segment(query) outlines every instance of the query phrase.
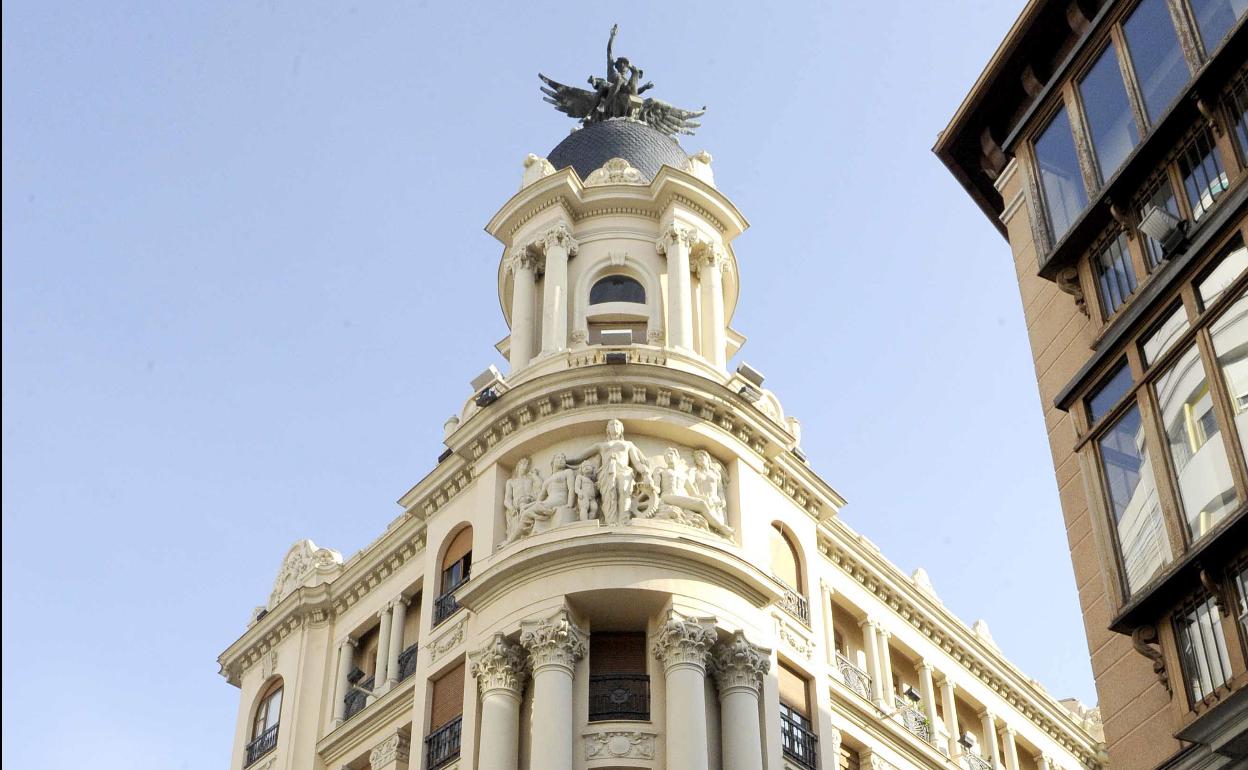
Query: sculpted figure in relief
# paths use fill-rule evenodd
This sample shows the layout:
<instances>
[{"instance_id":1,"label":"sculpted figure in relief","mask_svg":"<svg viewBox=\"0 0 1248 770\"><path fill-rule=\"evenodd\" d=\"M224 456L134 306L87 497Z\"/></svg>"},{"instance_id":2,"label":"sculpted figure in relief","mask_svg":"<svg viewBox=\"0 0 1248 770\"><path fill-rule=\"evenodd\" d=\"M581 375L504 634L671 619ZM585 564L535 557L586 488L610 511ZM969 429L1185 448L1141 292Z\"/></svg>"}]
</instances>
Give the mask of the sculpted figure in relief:
<instances>
[{"instance_id":1,"label":"sculpted figure in relief","mask_svg":"<svg viewBox=\"0 0 1248 770\"><path fill-rule=\"evenodd\" d=\"M716 467L717 463L702 449L694 453L695 467L691 473L676 447L668 447L662 459L663 465L655 469L653 477L659 501L649 514L653 517L671 519L692 526L713 531L721 535L731 534L724 520L723 480L721 471Z\"/></svg>"},{"instance_id":2,"label":"sculpted figure in relief","mask_svg":"<svg viewBox=\"0 0 1248 770\"><path fill-rule=\"evenodd\" d=\"M558 453L552 460L552 474L541 484L540 493L536 498L520 507L514 527L502 545L506 545L533 532L535 525L542 523L550 523L554 519L560 521L570 519L576 504L575 484L577 477L576 471L569 468L564 454ZM565 515L557 516L563 510Z\"/></svg>"},{"instance_id":3,"label":"sculpted figure in relief","mask_svg":"<svg viewBox=\"0 0 1248 770\"><path fill-rule=\"evenodd\" d=\"M648 481L650 474L649 462L634 443L623 439L623 423L615 418L607 422L607 440L593 445L580 455L569 459L570 464L577 465L591 458L596 459L597 473L597 488L600 499L600 510L605 523L609 525L625 523L635 514L634 501L634 487L639 477Z\"/></svg>"},{"instance_id":4,"label":"sculpted figure in relief","mask_svg":"<svg viewBox=\"0 0 1248 770\"><path fill-rule=\"evenodd\" d=\"M586 521L598 518L596 469L593 461L585 461L580 464L574 486L580 519Z\"/></svg>"},{"instance_id":5,"label":"sculpted figure in relief","mask_svg":"<svg viewBox=\"0 0 1248 770\"><path fill-rule=\"evenodd\" d=\"M543 482L539 472L531 467L531 460L527 457L522 457L516 464L513 477L505 483L504 500L504 509L506 517L507 542L514 541L522 509L533 502L541 491Z\"/></svg>"}]
</instances>

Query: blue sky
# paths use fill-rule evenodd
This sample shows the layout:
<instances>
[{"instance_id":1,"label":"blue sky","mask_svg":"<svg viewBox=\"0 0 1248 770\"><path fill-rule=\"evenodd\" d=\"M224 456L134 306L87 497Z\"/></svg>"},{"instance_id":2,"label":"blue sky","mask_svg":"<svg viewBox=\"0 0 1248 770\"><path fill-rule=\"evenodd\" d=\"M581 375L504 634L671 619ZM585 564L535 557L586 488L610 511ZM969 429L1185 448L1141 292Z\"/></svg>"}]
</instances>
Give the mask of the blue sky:
<instances>
[{"instance_id":1,"label":"blue sky","mask_svg":"<svg viewBox=\"0 0 1248 770\"><path fill-rule=\"evenodd\" d=\"M494 286L500 248L481 227L517 187L525 153L546 154L572 125L539 98L537 70L572 84L601 69L611 22L622 25L617 50L644 67L658 97L683 106L709 105L702 130L683 146L713 153L718 183L753 223L736 244L743 286L734 326L751 338L742 353L804 425L804 448L816 469L851 502L842 515L905 570L926 566L944 602L966 622L985 616L1005 653L1057 695L1096 700L1009 249L929 150L1023 2L722 4L525 4L12 2L3 7L3 761L14 766L79 767L87 750L94 768L220 768L228 762L237 692L217 676L215 660L266 596L284 551L301 536L349 554L371 541L398 512L395 499L435 464L444 419L469 395L468 379L498 359L491 345L505 333Z\"/></svg>"}]
</instances>

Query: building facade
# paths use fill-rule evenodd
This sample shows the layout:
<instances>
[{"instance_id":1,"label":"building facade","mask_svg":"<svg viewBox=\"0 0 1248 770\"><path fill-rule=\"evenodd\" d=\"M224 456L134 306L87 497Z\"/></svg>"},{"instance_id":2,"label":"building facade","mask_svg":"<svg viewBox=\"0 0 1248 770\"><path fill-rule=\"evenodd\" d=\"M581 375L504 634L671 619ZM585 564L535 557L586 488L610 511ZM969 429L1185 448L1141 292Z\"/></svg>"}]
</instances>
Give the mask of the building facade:
<instances>
[{"instance_id":1,"label":"building facade","mask_svg":"<svg viewBox=\"0 0 1248 770\"><path fill-rule=\"evenodd\" d=\"M1243 451L1248 443L1248 224L1244 217L1248 188L1248 41L1243 0L1078 0L1029 3L933 149L1011 244L1112 764L1120 769L1248 767L1248 603L1244 597L1248 562L1248 478Z\"/></svg>"},{"instance_id":2,"label":"building facade","mask_svg":"<svg viewBox=\"0 0 1248 770\"><path fill-rule=\"evenodd\" d=\"M445 449L433 471L399 499L403 511L372 544L348 559L303 540L287 553L267 603L220 658L222 674L241 691L231 768L342 770L586 770L606 768L689 770L912 770L1097 770L1102 766L1095 713L1058 702L1003 657L982 622L970 628L945 609L923 572L908 577L836 515L844 500L811 470L800 449L800 427L750 366L727 367L745 339L730 326L740 289L734 241L748 223L714 181L709 154L687 155L669 135L638 119L589 121L545 157L529 156L520 189L486 226L504 247L495 281L510 334L496 346L511 365L505 375L492 367L473 382L472 396L445 425Z\"/></svg>"}]
</instances>

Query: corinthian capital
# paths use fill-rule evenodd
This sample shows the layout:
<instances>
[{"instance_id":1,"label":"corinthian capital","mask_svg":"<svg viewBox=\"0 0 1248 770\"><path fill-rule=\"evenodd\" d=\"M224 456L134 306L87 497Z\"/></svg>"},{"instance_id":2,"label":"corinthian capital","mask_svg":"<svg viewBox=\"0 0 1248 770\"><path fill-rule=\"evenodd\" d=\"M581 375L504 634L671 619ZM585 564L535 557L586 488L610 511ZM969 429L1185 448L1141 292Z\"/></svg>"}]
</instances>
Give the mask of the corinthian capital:
<instances>
[{"instance_id":1,"label":"corinthian capital","mask_svg":"<svg viewBox=\"0 0 1248 770\"><path fill-rule=\"evenodd\" d=\"M728 265L727 252L723 247L716 244L707 244L697 254L696 267L700 274L703 270L724 272Z\"/></svg>"},{"instance_id":2,"label":"corinthian capital","mask_svg":"<svg viewBox=\"0 0 1248 770\"><path fill-rule=\"evenodd\" d=\"M672 223L662 231L656 242L656 249L660 255L666 255L669 247L679 245L690 250L697 241L697 234L694 230Z\"/></svg>"},{"instance_id":3,"label":"corinthian capital","mask_svg":"<svg viewBox=\"0 0 1248 770\"><path fill-rule=\"evenodd\" d=\"M526 662L524 651L520 646L508 641L501 633L496 633L490 643L483 648L469 654L472 674L477 680L482 695L491 690L506 690L519 696L523 691L526 668Z\"/></svg>"},{"instance_id":4,"label":"corinthian capital","mask_svg":"<svg viewBox=\"0 0 1248 770\"><path fill-rule=\"evenodd\" d=\"M561 609L552 617L542 620L521 622L520 644L529 652L534 670L549 666L559 666L571 670L575 664L586 652L586 634L573 624L566 609Z\"/></svg>"},{"instance_id":5,"label":"corinthian capital","mask_svg":"<svg viewBox=\"0 0 1248 770\"><path fill-rule=\"evenodd\" d=\"M717 639L714 618L703 618L684 616L673 610L659 630L652 648L653 655L668 668L680 665L692 665L701 668L705 667L708 654Z\"/></svg>"},{"instance_id":6,"label":"corinthian capital","mask_svg":"<svg viewBox=\"0 0 1248 770\"><path fill-rule=\"evenodd\" d=\"M547 231L543 237L543 245L548 254L552 248L563 248L569 257L573 257L578 253L579 245L566 225L560 224Z\"/></svg>"},{"instance_id":7,"label":"corinthian capital","mask_svg":"<svg viewBox=\"0 0 1248 770\"><path fill-rule=\"evenodd\" d=\"M506 272L513 273L521 269L526 269L536 272L540 270L544 262L539 255L535 254L528 245L515 248L507 258L505 265Z\"/></svg>"},{"instance_id":8,"label":"corinthian capital","mask_svg":"<svg viewBox=\"0 0 1248 770\"><path fill-rule=\"evenodd\" d=\"M721 695L733 689L746 688L757 694L761 691L762 677L770 670L770 651L749 642L742 631L736 631L729 639L716 645L711 654L711 668L719 687Z\"/></svg>"}]
</instances>

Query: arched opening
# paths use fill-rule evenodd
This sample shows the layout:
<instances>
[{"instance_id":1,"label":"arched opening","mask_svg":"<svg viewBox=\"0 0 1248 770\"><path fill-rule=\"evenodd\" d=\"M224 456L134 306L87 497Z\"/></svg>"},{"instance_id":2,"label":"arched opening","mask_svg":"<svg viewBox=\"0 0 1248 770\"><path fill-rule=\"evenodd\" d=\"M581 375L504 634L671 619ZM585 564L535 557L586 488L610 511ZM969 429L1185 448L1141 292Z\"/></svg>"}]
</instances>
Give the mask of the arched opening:
<instances>
[{"instance_id":1,"label":"arched opening","mask_svg":"<svg viewBox=\"0 0 1248 770\"><path fill-rule=\"evenodd\" d=\"M470 578L473 529L466 525L450 538L442 559L439 581L439 595L435 601L433 625L437 625L451 616L459 607L454 596L454 590Z\"/></svg>"},{"instance_id":2,"label":"arched opening","mask_svg":"<svg viewBox=\"0 0 1248 770\"><path fill-rule=\"evenodd\" d=\"M253 715L250 736L246 751L246 765L249 765L275 748L278 734L283 691L283 681L279 676L262 690Z\"/></svg>"},{"instance_id":3,"label":"arched opening","mask_svg":"<svg viewBox=\"0 0 1248 770\"><path fill-rule=\"evenodd\" d=\"M605 344L610 345L642 343L646 342L649 316L646 291L642 283L635 278L624 274L611 274L598 279L590 288L586 318L588 343L594 345Z\"/></svg>"},{"instance_id":4,"label":"arched opening","mask_svg":"<svg viewBox=\"0 0 1248 770\"><path fill-rule=\"evenodd\" d=\"M804 579L799 552L789 532L780 523L774 522L769 537L770 565L772 575L790 589L781 600L781 606L805 623L809 624L809 605L805 595Z\"/></svg>"}]
</instances>

